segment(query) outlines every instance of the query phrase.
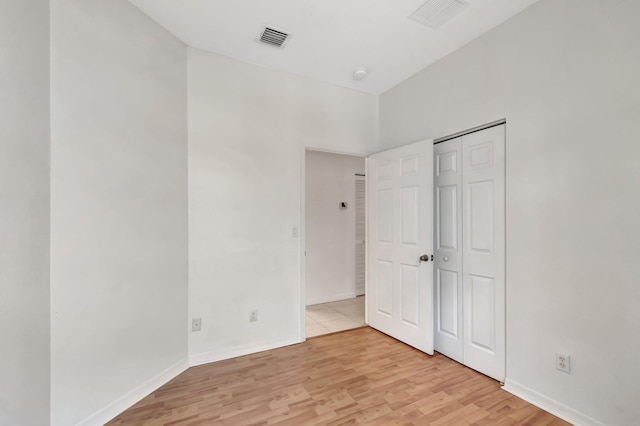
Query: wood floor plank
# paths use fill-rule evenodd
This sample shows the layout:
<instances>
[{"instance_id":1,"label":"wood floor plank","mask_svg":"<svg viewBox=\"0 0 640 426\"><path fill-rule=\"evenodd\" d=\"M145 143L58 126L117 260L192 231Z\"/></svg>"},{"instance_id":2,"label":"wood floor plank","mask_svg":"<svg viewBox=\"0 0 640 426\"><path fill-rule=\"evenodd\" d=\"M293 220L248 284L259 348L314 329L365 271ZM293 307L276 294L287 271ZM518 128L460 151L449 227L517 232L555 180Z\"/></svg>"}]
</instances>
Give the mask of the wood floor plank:
<instances>
[{"instance_id":1,"label":"wood floor plank","mask_svg":"<svg viewBox=\"0 0 640 426\"><path fill-rule=\"evenodd\" d=\"M146 425L151 426L179 425L185 426L224 425L242 426L253 425L407 425L539 425L560 426L569 424L502 390L497 382L439 354L429 356L370 328L366 327L310 339L300 344L191 368L109 422L110 426Z\"/></svg>"}]
</instances>

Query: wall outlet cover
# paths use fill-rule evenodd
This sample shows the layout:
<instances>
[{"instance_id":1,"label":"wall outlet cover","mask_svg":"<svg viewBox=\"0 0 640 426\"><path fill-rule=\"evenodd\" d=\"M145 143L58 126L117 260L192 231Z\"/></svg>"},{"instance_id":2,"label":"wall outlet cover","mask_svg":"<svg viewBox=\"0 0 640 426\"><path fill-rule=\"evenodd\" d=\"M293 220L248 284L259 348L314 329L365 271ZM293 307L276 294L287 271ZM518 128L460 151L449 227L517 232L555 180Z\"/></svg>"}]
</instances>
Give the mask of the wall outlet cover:
<instances>
[{"instance_id":1,"label":"wall outlet cover","mask_svg":"<svg viewBox=\"0 0 640 426\"><path fill-rule=\"evenodd\" d=\"M570 356L565 354L560 353L556 353L556 369L557 369L566 373L570 373Z\"/></svg>"}]
</instances>

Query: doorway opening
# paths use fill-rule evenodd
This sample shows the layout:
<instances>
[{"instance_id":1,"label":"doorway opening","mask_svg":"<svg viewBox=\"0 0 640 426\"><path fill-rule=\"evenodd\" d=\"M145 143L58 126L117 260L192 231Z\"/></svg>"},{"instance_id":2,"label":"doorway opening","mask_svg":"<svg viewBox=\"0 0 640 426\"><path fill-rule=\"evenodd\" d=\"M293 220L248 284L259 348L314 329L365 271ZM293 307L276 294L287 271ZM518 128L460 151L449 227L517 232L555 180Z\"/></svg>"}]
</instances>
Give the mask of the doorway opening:
<instances>
[{"instance_id":1,"label":"doorway opening","mask_svg":"<svg viewBox=\"0 0 640 426\"><path fill-rule=\"evenodd\" d=\"M305 336L310 337L365 326L365 276L366 190L364 185L366 162L365 157L311 150L305 150L304 188L305 260L304 272L305 292Z\"/></svg>"}]
</instances>

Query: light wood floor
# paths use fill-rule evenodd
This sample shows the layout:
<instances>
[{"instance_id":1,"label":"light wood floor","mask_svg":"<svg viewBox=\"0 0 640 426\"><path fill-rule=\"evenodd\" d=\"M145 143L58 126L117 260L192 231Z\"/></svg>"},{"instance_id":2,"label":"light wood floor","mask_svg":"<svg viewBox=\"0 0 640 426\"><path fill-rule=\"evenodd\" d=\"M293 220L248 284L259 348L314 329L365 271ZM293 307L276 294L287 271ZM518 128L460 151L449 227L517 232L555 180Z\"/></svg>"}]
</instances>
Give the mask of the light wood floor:
<instances>
[{"instance_id":1,"label":"light wood floor","mask_svg":"<svg viewBox=\"0 0 640 426\"><path fill-rule=\"evenodd\" d=\"M370 328L360 328L310 339L305 343L191 368L113 420L109 425L336 425L357 424L390 425L567 425L563 421L502 390L497 382L438 354L431 357Z\"/></svg>"}]
</instances>

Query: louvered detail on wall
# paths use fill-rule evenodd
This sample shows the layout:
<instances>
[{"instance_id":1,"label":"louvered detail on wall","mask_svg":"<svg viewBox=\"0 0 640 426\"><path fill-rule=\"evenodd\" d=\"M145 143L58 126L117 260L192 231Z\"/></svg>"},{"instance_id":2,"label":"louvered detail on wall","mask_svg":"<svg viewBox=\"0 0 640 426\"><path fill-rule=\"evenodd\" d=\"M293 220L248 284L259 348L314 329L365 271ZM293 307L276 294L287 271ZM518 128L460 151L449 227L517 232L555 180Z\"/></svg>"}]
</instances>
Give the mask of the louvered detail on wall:
<instances>
[{"instance_id":1,"label":"louvered detail on wall","mask_svg":"<svg viewBox=\"0 0 640 426\"><path fill-rule=\"evenodd\" d=\"M355 236L356 242L356 287L356 294L361 295L365 293L366 249L366 184L364 179L357 179L355 182L356 206L355 212L356 218Z\"/></svg>"}]
</instances>

